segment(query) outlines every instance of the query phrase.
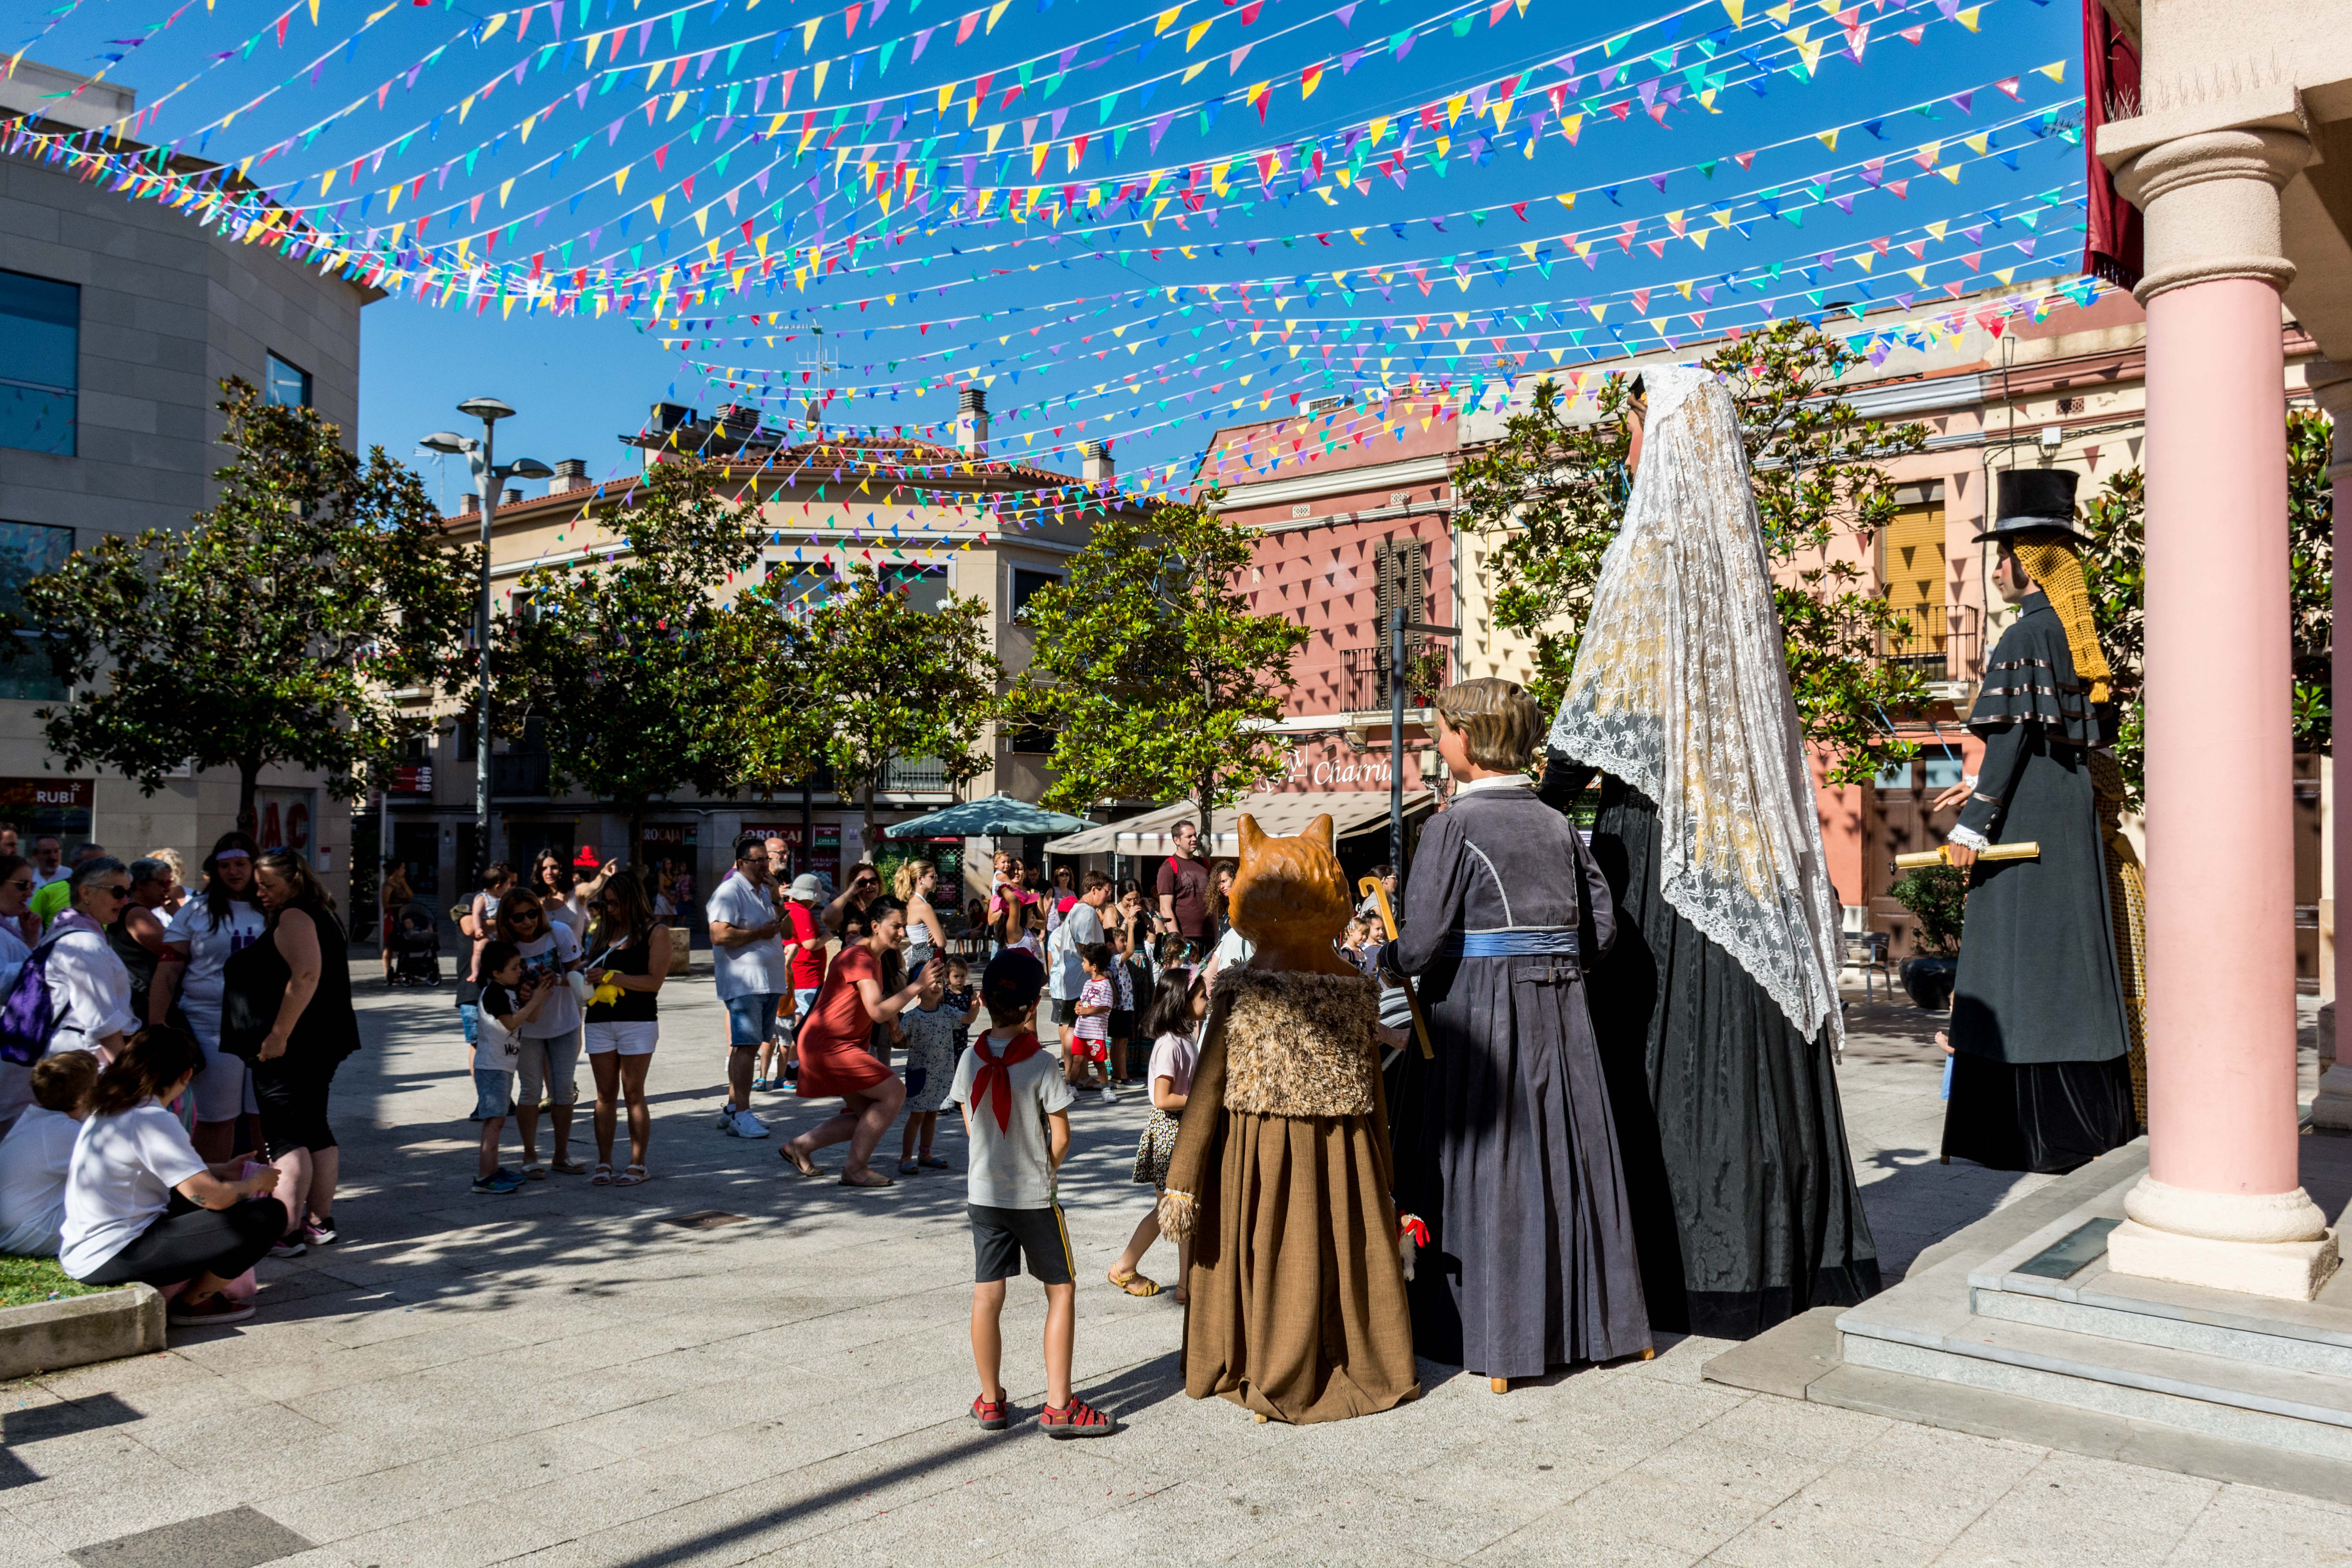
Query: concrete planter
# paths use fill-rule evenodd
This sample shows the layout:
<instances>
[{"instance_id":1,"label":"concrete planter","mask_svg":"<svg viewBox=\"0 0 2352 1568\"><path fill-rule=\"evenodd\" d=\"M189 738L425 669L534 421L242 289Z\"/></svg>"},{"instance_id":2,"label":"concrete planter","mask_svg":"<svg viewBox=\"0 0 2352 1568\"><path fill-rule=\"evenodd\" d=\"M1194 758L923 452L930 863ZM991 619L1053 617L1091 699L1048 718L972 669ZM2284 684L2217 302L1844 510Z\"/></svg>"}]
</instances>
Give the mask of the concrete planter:
<instances>
[{"instance_id":1,"label":"concrete planter","mask_svg":"<svg viewBox=\"0 0 2352 1568\"><path fill-rule=\"evenodd\" d=\"M165 1349L166 1313L163 1297L149 1285L134 1284L102 1293L0 1310L0 1379L12 1379Z\"/></svg>"}]
</instances>

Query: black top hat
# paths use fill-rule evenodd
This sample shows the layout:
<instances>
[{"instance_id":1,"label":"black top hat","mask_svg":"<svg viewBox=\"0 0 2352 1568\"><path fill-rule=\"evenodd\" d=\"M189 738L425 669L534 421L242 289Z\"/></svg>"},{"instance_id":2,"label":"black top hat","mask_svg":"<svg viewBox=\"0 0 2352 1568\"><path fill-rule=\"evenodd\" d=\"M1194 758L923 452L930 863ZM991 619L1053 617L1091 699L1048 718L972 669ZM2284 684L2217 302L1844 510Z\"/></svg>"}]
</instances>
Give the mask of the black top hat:
<instances>
[{"instance_id":1,"label":"black top hat","mask_svg":"<svg viewBox=\"0 0 2352 1568\"><path fill-rule=\"evenodd\" d=\"M2086 547L2095 542L2075 524L2074 498L2080 476L2074 471L2059 468L2013 468L1998 471L1996 516L1991 523L1976 536L1977 541L2007 539L2032 533L2060 532Z\"/></svg>"}]
</instances>

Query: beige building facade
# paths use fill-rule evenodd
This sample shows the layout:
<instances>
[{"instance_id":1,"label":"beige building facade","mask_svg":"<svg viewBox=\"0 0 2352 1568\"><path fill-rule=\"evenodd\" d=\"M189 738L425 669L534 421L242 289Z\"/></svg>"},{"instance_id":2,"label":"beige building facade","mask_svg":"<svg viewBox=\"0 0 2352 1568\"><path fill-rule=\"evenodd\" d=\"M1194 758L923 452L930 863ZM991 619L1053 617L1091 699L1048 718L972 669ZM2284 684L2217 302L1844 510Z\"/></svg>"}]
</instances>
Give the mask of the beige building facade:
<instances>
[{"instance_id":1,"label":"beige building facade","mask_svg":"<svg viewBox=\"0 0 2352 1568\"><path fill-rule=\"evenodd\" d=\"M184 526L215 498L213 471L225 464L219 381L237 375L279 399L307 403L355 440L359 389L360 310L379 294L257 245L246 245L152 204L127 201L61 167L0 152L0 607L16 608L16 585L106 534ZM0 668L0 820L73 844L94 840L124 860L158 847L176 847L194 872L219 834L235 827L239 781L232 769L178 773L150 796L128 778L92 767L68 771L47 751L37 710L66 694L36 657ZM264 771L258 805L262 841L302 849L348 909L351 803L331 796L315 773L278 767ZM86 79L24 59L0 84L0 110L56 116L48 129L109 123L136 106L132 90L102 82L68 100L48 98Z\"/></svg>"}]
</instances>

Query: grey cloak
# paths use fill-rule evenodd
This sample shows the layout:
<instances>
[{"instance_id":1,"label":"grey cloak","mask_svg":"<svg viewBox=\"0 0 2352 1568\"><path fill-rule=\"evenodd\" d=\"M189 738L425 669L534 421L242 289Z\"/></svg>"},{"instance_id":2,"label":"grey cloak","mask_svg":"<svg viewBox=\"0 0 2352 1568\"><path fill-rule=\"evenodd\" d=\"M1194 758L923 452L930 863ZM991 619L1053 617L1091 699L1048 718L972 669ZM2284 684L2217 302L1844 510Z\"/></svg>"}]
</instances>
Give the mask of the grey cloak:
<instances>
[{"instance_id":1,"label":"grey cloak","mask_svg":"<svg viewBox=\"0 0 2352 1568\"><path fill-rule=\"evenodd\" d=\"M2077 677L2060 616L2039 590L2021 601L2021 614L1994 647L1969 725L1985 739L1985 756L1958 824L1994 843L2037 841L2037 859L1977 863L1972 872L1948 1037L1956 1053L1942 1152L2000 1169L2064 1173L2137 1136L2128 1064L2129 1026L2116 956L2108 883L2089 752L2112 742L2113 709L2090 702L2088 683Z\"/></svg>"},{"instance_id":2,"label":"grey cloak","mask_svg":"<svg viewBox=\"0 0 2352 1568\"><path fill-rule=\"evenodd\" d=\"M1587 1007L1579 956L1607 947L1613 925L1608 889L1575 828L1522 783L1464 793L1424 827L1407 883L1400 939L1387 950L1393 968L1416 976L1435 1055L1428 1061L1410 1041L1392 1068L1397 1207L1426 1222L1433 1239L1420 1253L1411 1289L1416 1352L1490 1377L1531 1377L1575 1361L1608 1361L1652 1346L1617 1140ZM1465 939L1554 952L1512 956L1463 956Z\"/></svg>"}]
</instances>

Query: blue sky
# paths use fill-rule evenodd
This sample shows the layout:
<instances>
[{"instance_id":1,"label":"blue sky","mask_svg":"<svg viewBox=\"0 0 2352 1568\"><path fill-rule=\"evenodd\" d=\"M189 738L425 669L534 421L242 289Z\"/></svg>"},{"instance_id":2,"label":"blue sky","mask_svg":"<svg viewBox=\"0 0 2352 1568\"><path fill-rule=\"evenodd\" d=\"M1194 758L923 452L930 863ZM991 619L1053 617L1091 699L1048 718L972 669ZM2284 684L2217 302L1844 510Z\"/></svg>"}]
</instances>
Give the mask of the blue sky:
<instances>
[{"instance_id":1,"label":"blue sky","mask_svg":"<svg viewBox=\"0 0 2352 1568\"><path fill-rule=\"evenodd\" d=\"M1763 319L1912 295L1916 310L2006 268L2020 283L2072 270L2084 154L2064 131L2079 114L2076 17L2061 4L1890 0L1833 10L1721 0L1678 7L1478 0L562 0L559 33L550 8L324 0L278 10L203 0L58 0L30 55L133 85L156 110L137 135L232 162L399 269L404 291L363 314L362 437L404 456L465 397L488 392L517 406L501 448L613 473L653 401L798 407L800 368L824 327L835 362L831 426L944 425L966 376L987 377L999 447L1073 470L1079 440L1112 437L1125 475L1188 458L1218 426L1410 374L1458 384L1509 373L1498 354L1568 368ZM582 279L576 316L495 296L484 258L518 290ZM709 255L715 241L735 252L701 279L659 270ZM445 307L412 297L424 267ZM410 218L434 215L421 250ZM1030 222L1004 215L1038 194Z\"/></svg>"}]
</instances>

